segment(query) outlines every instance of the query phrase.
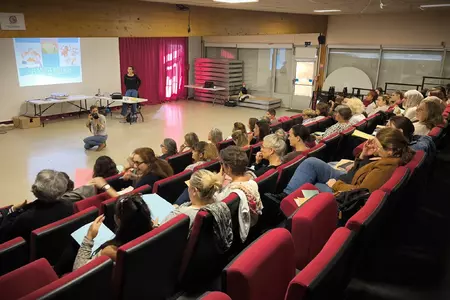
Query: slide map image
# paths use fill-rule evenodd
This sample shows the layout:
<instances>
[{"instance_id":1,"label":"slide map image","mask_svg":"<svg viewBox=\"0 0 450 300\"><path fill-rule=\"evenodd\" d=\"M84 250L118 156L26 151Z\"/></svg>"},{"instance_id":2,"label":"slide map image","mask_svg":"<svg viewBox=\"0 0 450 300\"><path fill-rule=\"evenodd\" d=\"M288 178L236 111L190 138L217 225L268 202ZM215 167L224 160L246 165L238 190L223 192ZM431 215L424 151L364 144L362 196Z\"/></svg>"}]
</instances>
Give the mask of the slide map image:
<instances>
[{"instance_id":1,"label":"slide map image","mask_svg":"<svg viewBox=\"0 0 450 300\"><path fill-rule=\"evenodd\" d=\"M80 38L15 38L14 41L16 61L20 86L31 86L82 82L81 59L80 42Z\"/></svg>"}]
</instances>

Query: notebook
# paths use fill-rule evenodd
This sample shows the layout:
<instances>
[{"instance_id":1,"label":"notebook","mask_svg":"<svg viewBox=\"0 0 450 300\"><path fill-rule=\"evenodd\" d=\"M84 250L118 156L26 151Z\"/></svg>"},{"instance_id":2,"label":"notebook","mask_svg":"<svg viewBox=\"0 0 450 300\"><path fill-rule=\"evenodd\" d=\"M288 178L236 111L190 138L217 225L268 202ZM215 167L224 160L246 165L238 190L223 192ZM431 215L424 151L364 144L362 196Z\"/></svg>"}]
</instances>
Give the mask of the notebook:
<instances>
[{"instance_id":1,"label":"notebook","mask_svg":"<svg viewBox=\"0 0 450 300\"><path fill-rule=\"evenodd\" d=\"M167 201L161 197L157 194L144 194L146 195L142 195L142 197L144 201L148 206L151 212L151 216L152 220L157 220L160 222L164 220L174 209L174 207Z\"/></svg>"},{"instance_id":2,"label":"notebook","mask_svg":"<svg viewBox=\"0 0 450 300\"><path fill-rule=\"evenodd\" d=\"M94 245L92 249L92 253L94 253L98 250L101 245L115 237L115 235L106 225L102 224L99 228L98 235L95 237L94 241ZM71 234L72 237L80 246L90 227L93 222L92 222L83 226Z\"/></svg>"},{"instance_id":3,"label":"notebook","mask_svg":"<svg viewBox=\"0 0 450 300\"><path fill-rule=\"evenodd\" d=\"M367 140L372 139L375 137L373 136L358 130L355 130L353 134L351 135L354 136L359 137Z\"/></svg>"}]
</instances>

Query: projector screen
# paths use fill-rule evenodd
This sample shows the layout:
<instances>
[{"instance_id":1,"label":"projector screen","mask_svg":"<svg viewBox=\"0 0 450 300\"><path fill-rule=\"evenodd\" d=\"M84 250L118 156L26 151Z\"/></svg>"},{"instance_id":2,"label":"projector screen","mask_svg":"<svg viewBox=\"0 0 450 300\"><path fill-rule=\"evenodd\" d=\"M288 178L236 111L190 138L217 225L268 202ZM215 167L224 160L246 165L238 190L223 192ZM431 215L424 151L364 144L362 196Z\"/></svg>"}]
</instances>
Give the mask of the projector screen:
<instances>
[{"instance_id":1,"label":"projector screen","mask_svg":"<svg viewBox=\"0 0 450 300\"><path fill-rule=\"evenodd\" d=\"M78 83L82 82L81 58L80 42L80 38L15 38L14 43L16 62L20 87L44 85L72 83Z\"/></svg>"}]
</instances>

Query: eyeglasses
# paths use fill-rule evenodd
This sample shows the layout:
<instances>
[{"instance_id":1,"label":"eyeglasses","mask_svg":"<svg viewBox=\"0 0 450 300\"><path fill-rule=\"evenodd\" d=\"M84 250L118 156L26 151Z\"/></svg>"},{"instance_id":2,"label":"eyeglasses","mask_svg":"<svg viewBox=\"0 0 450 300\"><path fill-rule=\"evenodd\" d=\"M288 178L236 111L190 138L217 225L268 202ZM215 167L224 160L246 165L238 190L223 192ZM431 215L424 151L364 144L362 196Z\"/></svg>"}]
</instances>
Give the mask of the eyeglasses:
<instances>
[{"instance_id":1,"label":"eyeglasses","mask_svg":"<svg viewBox=\"0 0 450 300\"><path fill-rule=\"evenodd\" d=\"M141 162L133 161L133 164L137 166L139 166L145 162Z\"/></svg>"}]
</instances>

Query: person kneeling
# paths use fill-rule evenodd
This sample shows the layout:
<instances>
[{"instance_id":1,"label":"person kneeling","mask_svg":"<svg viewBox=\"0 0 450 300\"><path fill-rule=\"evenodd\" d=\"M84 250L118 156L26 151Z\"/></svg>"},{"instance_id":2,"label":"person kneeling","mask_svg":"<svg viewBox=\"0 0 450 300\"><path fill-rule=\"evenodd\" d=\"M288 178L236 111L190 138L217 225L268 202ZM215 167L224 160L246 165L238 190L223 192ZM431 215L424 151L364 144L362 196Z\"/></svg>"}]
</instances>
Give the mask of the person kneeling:
<instances>
[{"instance_id":1,"label":"person kneeling","mask_svg":"<svg viewBox=\"0 0 450 300\"><path fill-rule=\"evenodd\" d=\"M106 126L106 117L98 112L98 107L94 105L90 107L90 113L86 125L89 129L93 136L88 137L84 139L84 149L88 150L98 145L97 151L103 150L106 146L107 135Z\"/></svg>"}]
</instances>

